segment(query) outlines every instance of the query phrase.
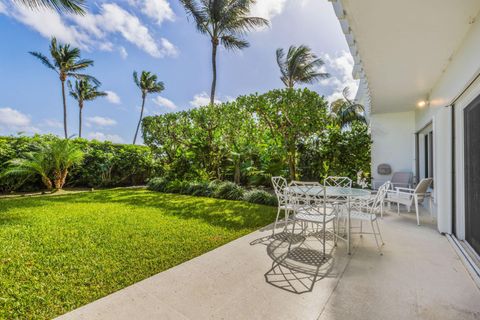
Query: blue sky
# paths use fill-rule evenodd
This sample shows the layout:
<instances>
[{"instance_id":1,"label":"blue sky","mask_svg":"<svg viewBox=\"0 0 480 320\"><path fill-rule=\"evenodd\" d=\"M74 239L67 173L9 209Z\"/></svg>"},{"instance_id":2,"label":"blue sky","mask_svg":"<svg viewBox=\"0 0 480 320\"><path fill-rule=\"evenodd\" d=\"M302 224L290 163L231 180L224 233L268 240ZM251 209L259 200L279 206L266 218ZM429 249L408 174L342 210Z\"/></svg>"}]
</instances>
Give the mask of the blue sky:
<instances>
[{"instance_id":1,"label":"blue sky","mask_svg":"<svg viewBox=\"0 0 480 320\"><path fill-rule=\"evenodd\" d=\"M0 90L0 135L41 133L63 134L60 83L56 74L30 55L27 51L37 51L47 54L50 36L56 36L58 40L80 47L83 58L94 59L95 65L87 71L102 82L102 90L109 91L109 96L86 104L84 111L84 138L130 143L133 138L141 101L140 93L132 81L132 71L146 70L156 73L165 84L165 90L159 95L149 95L146 105L148 115L184 110L207 103L211 80L210 47L209 39L198 33L177 0L133 0L88 2L88 15L84 17L61 16L51 11L32 12L7 0L0 0L0 35L2 42L0 53L0 72L2 79ZM349 86L353 96L358 84L351 77L352 59L340 27L328 0L258 0L251 13L270 19L271 27L247 34L250 47L240 52L220 51L218 58L218 76L217 97L221 102L241 95L283 87L274 55L277 48L303 44L310 46L326 63L325 68L333 77L308 87L331 100L339 96L343 86ZM74 100L68 97L68 114L69 136L78 133L78 108Z\"/></svg>"}]
</instances>

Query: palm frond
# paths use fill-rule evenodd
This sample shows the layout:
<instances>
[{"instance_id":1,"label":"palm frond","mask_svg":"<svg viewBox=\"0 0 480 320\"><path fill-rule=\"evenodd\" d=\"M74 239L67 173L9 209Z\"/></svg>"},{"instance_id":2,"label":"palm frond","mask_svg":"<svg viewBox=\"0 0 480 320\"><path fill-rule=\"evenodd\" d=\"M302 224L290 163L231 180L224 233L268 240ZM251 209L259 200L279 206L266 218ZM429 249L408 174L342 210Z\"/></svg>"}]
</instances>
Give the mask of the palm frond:
<instances>
[{"instance_id":1,"label":"palm frond","mask_svg":"<svg viewBox=\"0 0 480 320\"><path fill-rule=\"evenodd\" d=\"M41 53L37 52L29 52L30 54L39 59L42 63L43 64L50 69L51 69L57 72L58 73L55 67L46 56Z\"/></svg>"},{"instance_id":2,"label":"palm frond","mask_svg":"<svg viewBox=\"0 0 480 320\"><path fill-rule=\"evenodd\" d=\"M31 9L36 10L43 8L49 8L61 12L83 15L85 14L85 0L16 0L14 1L24 5Z\"/></svg>"},{"instance_id":3,"label":"palm frond","mask_svg":"<svg viewBox=\"0 0 480 320\"><path fill-rule=\"evenodd\" d=\"M233 35L225 35L221 37L221 42L224 47L228 50L240 50L245 48L249 46L248 42L242 39L238 38Z\"/></svg>"}]
</instances>

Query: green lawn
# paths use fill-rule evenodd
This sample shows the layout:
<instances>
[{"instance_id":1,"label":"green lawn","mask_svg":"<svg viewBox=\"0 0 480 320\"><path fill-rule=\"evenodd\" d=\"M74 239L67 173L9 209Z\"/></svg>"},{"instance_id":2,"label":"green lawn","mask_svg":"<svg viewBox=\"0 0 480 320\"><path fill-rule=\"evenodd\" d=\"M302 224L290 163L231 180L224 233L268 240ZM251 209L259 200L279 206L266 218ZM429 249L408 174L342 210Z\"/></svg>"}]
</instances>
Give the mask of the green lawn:
<instances>
[{"instance_id":1,"label":"green lawn","mask_svg":"<svg viewBox=\"0 0 480 320\"><path fill-rule=\"evenodd\" d=\"M275 208L241 202L158 193L140 189L116 189L59 196L28 197L11 199L0 199L0 319L42 319L57 316L206 252L233 240L273 221L275 214Z\"/></svg>"}]
</instances>

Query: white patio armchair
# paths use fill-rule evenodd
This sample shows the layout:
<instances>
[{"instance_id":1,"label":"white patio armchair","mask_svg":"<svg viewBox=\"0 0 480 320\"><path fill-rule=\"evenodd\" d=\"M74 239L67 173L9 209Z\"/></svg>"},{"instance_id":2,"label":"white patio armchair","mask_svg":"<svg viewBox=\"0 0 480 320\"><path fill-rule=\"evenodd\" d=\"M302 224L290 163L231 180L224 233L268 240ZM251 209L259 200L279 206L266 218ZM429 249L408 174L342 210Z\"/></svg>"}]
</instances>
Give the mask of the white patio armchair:
<instances>
[{"instance_id":1,"label":"white patio armchair","mask_svg":"<svg viewBox=\"0 0 480 320\"><path fill-rule=\"evenodd\" d=\"M420 225L419 212L419 206L425 199L425 198L430 196L430 201L432 200L428 189L434 180L431 178L426 178L421 180L418 184L415 189L398 187L393 191L389 191L386 199L389 203L393 203L397 205L397 211L400 215L400 205L403 205L407 207L408 212L410 212L412 206L415 206L416 215L417 221L417 225ZM431 202L430 203L430 211L431 209Z\"/></svg>"},{"instance_id":2,"label":"white patio armchair","mask_svg":"<svg viewBox=\"0 0 480 320\"><path fill-rule=\"evenodd\" d=\"M380 255L383 255L381 248L384 244L379 225L377 215L380 211L386 196L389 185L390 184L386 183L380 187L378 191L371 200L367 201L356 201L351 204L350 215L351 220L360 220L360 234L370 234L362 231L362 222L365 221L370 222L372 230L371 234L375 235L374 236L378 251L379 251ZM348 217L348 212L342 211L339 215L339 217Z\"/></svg>"},{"instance_id":3,"label":"white patio armchair","mask_svg":"<svg viewBox=\"0 0 480 320\"><path fill-rule=\"evenodd\" d=\"M284 211L285 216L284 225L284 231L287 227L289 215L289 213L292 209L289 205L286 190L288 184L286 179L280 176L275 176L271 178L275 193L277 198L278 206L276 218L273 228L272 232L272 236L274 236L278 221L280 216L280 211Z\"/></svg>"},{"instance_id":4,"label":"white patio armchair","mask_svg":"<svg viewBox=\"0 0 480 320\"><path fill-rule=\"evenodd\" d=\"M288 191L289 204L292 206L292 218L293 226L289 244L289 251L291 246L292 240L295 234L295 230L297 222L301 222L303 233L310 223L318 225L315 231L316 232L322 231L322 236L323 256L325 259L326 239L326 232L332 232L334 243L336 243L336 211L329 207L327 203L328 199L326 197L326 188L318 183L314 182L306 182L292 181L289 186ZM333 231L327 229L327 224L332 222L333 226Z\"/></svg>"}]
</instances>

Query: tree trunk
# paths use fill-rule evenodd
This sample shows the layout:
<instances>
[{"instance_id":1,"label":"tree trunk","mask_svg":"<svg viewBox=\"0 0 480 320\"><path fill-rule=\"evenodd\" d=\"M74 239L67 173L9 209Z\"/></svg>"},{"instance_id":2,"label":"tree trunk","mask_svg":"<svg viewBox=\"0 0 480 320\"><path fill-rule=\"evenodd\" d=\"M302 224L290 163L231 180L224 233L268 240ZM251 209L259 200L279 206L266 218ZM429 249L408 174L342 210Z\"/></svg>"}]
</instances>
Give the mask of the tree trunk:
<instances>
[{"instance_id":1,"label":"tree trunk","mask_svg":"<svg viewBox=\"0 0 480 320\"><path fill-rule=\"evenodd\" d=\"M79 136L81 139L82 135L82 116L83 106L83 102L79 102Z\"/></svg>"},{"instance_id":2,"label":"tree trunk","mask_svg":"<svg viewBox=\"0 0 480 320\"><path fill-rule=\"evenodd\" d=\"M210 104L213 105L215 101L216 81L217 76L216 61L217 48L218 44L218 40L212 39L212 82L211 87Z\"/></svg>"},{"instance_id":3,"label":"tree trunk","mask_svg":"<svg viewBox=\"0 0 480 320\"><path fill-rule=\"evenodd\" d=\"M295 147L289 147L288 156L289 172L291 181L296 179L296 152Z\"/></svg>"},{"instance_id":4,"label":"tree trunk","mask_svg":"<svg viewBox=\"0 0 480 320\"><path fill-rule=\"evenodd\" d=\"M67 109L66 105L65 86L65 80L61 78L62 95L63 107L63 113L64 131L65 139L69 138L68 137L67 126Z\"/></svg>"},{"instance_id":5,"label":"tree trunk","mask_svg":"<svg viewBox=\"0 0 480 320\"><path fill-rule=\"evenodd\" d=\"M142 103L140 117L139 122L138 122L134 138L133 143L133 145L135 145L138 133L141 123L143 117L144 107L146 96L146 94L142 94Z\"/></svg>"},{"instance_id":6,"label":"tree trunk","mask_svg":"<svg viewBox=\"0 0 480 320\"><path fill-rule=\"evenodd\" d=\"M51 190L52 188L52 184L51 180L47 177L42 176L41 181L42 179L43 184L47 187L48 190Z\"/></svg>"},{"instance_id":7,"label":"tree trunk","mask_svg":"<svg viewBox=\"0 0 480 320\"><path fill-rule=\"evenodd\" d=\"M65 170L55 170L54 175L54 181L55 189L60 190L62 189L65 183L68 172L68 169L63 169Z\"/></svg>"}]
</instances>

